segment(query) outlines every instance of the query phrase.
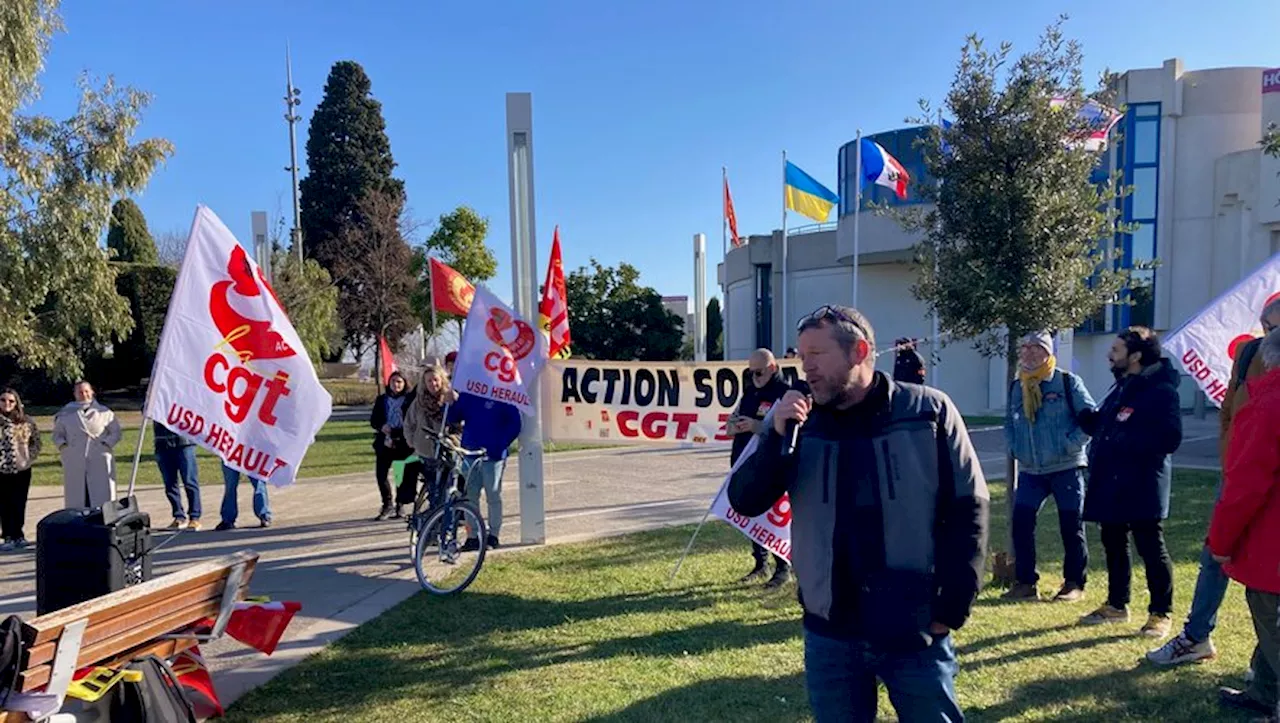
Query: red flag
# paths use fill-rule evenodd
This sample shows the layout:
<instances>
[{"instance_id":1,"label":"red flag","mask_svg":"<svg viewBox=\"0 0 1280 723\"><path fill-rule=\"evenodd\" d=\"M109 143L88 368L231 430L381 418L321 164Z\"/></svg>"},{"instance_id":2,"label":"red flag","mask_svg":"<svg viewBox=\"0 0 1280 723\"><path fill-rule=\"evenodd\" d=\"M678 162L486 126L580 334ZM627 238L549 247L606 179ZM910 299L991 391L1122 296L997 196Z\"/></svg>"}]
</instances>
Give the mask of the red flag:
<instances>
[{"instance_id":1,"label":"red flag","mask_svg":"<svg viewBox=\"0 0 1280 723\"><path fill-rule=\"evenodd\" d=\"M208 667L197 646L181 653L174 658L171 664L174 673L190 698L198 718L203 719L219 717L224 714L224 710L218 698Z\"/></svg>"},{"instance_id":2,"label":"red flag","mask_svg":"<svg viewBox=\"0 0 1280 723\"><path fill-rule=\"evenodd\" d=\"M741 247L741 240L738 233L736 216L728 182L726 173L724 177L723 202L723 211L724 217L728 224L731 242L734 247Z\"/></svg>"},{"instance_id":3,"label":"red flag","mask_svg":"<svg viewBox=\"0 0 1280 723\"><path fill-rule=\"evenodd\" d=\"M475 290L473 285L458 272L451 267L431 257L430 262L430 274L433 306L437 311L464 317L468 315Z\"/></svg>"},{"instance_id":4,"label":"red flag","mask_svg":"<svg viewBox=\"0 0 1280 723\"><path fill-rule=\"evenodd\" d=\"M379 335L379 364L381 371L381 375L382 383L385 388L388 385L391 374L398 371L397 365L385 336Z\"/></svg>"},{"instance_id":5,"label":"red flag","mask_svg":"<svg viewBox=\"0 0 1280 723\"><path fill-rule=\"evenodd\" d=\"M542 298L539 307L540 325L544 334L548 340L548 358L569 358L571 339L568 315L568 303L559 236L558 226L554 230L553 241Z\"/></svg>"},{"instance_id":6,"label":"red flag","mask_svg":"<svg viewBox=\"0 0 1280 723\"><path fill-rule=\"evenodd\" d=\"M281 602L238 602L228 620L225 633L238 641L267 655L272 654L292 619L302 606L299 602L285 601ZM206 619L196 624L197 628L204 629L211 628L215 621L211 619Z\"/></svg>"}]
</instances>

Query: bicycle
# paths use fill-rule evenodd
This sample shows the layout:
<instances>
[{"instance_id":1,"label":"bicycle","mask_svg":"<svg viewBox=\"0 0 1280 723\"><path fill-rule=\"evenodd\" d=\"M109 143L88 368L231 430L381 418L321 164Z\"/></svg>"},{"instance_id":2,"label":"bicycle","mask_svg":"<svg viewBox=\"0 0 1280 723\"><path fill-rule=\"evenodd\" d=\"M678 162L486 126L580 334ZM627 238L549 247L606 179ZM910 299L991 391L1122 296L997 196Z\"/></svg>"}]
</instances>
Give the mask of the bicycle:
<instances>
[{"instance_id":1,"label":"bicycle","mask_svg":"<svg viewBox=\"0 0 1280 723\"><path fill-rule=\"evenodd\" d=\"M469 450L457 445L440 432L428 431L428 435L435 440L435 456L430 460L423 460L423 485L416 498L413 510L407 520L410 536L411 556L420 586L432 594L445 595L460 592L470 585L479 573L487 551L487 528L477 508L465 498L466 483L475 466L465 463L467 459L485 454L485 450ZM476 549L464 549L467 537L477 541ZM432 579L435 573L440 575L440 583ZM459 541L460 526L463 539Z\"/></svg>"}]
</instances>

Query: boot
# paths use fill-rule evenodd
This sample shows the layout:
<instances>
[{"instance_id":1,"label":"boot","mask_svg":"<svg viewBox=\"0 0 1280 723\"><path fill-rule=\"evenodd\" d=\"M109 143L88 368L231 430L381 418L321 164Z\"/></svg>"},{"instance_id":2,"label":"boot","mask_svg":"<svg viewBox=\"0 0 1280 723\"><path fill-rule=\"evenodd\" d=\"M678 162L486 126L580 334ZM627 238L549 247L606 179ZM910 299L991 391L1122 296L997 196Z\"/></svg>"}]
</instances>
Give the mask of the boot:
<instances>
[{"instance_id":1,"label":"boot","mask_svg":"<svg viewBox=\"0 0 1280 723\"><path fill-rule=\"evenodd\" d=\"M791 578L790 566L783 564L778 564L774 574L765 585L765 589L776 589L786 584Z\"/></svg>"},{"instance_id":2,"label":"boot","mask_svg":"<svg viewBox=\"0 0 1280 723\"><path fill-rule=\"evenodd\" d=\"M401 519L404 517L403 510L404 505L397 504L394 509L393 519Z\"/></svg>"},{"instance_id":3,"label":"boot","mask_svg":"<svg viewBox=\"0 0 1280 723\"><path fill-rule=\"evenodd\" d=\"M751 571L740 579L739 582L746 583L757 582L765 577L767 570L764 564L758 561L757 562Z\"/></svg>"},{"instance_id":4,"label":"boot","mask_svg":"<svg viewBox=\"0 0 1280 723\"><path fill-rule=\"evenodd\" d=\"M393 508L389 505L383 505L380 510L380 511L374 519L376 521L384 521L391 518L393 515Z\"/></svg>"}]
</instances>

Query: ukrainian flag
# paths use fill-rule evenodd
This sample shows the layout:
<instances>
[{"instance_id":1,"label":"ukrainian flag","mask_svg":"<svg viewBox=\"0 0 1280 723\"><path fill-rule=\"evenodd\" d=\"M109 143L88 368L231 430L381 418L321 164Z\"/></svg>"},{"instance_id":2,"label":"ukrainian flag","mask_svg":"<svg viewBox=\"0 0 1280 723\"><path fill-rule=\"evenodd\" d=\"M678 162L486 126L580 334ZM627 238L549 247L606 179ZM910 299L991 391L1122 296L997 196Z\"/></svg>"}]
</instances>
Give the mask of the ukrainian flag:
<instances>
[{"instance_id":1,"label":"ukrainian flag","mask_svg":"<svg viewBox=\"0 0 1280 723\"><path fill-rule=\"evenodd\" d=\"M785 166L784 193L784 202L787 209L795 211L820 223L827 221L831 210L839 201L839 197L788 160Z\"/></svg>"}]
</instances>

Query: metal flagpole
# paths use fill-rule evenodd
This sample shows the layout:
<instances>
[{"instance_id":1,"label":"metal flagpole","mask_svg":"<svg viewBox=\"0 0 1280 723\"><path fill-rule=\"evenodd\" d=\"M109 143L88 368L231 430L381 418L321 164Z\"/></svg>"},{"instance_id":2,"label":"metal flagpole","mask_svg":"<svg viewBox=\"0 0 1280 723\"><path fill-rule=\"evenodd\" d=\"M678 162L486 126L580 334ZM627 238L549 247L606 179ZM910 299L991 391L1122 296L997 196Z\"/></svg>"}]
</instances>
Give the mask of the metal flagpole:
<instances>
[{"instance_id":1,"label":"metal flagpole","mask_svg":"<svg viewBox=\"0 0 1280 723\"><path fill-rule=\"evenodd\" d=\"M935 305L931 318L931 330L932 340L930 354L929 379L929 385L935 388L939 386L940 351L939 346L939 316ZM934 274L936 279L939 268L937 249L935 245L934 252ZM938 108L938 127L941 134L943 128L942 108Z\"/></svg>"},{"instance_id":2,"label":"metal flagpole","mask_svg":"<svg viewBox=\"0 0 1280 723\"><path fill-rule=\"evenodd\" d=\"M722 216L722 253L721 276L722 301L721 305L722 321L722 360L729 359L728 341L729 337L729 316L727 290L728 274L727 261L728 239L728 200L727 167L722 166L722 189L721 194Z\"/></svg>"},{"instance_id":3,"label":"metal flagpole","mask_svg":"<svg viewBox=\"0 0 1280 723\"><path fill-rule=\"evenodd\" d=\"M781 347L774 345L775 349L785 349L788 345L788 336L787 327L789 323L788 284L788 250L787 229L786 170L787 166L786 151L783 149L782 156L783 164L784 198L782 214L782 237L781 241L782 253L782 330L783 343Z\"/></svg>"},{"instance_id":4,"label":"metal flagpole","mask_svg":"<svg viewBox=\"0 0 1280 723\"><path fill-rule=\"evenodd\" d=\"M438 332L438 326L436 304L434 290L434 274L432 270L431 259L428 255L428 261L427 268L428 276L432 331L431 338L433 342ZM423 345L425 358L427 343L424 337Z\"/></svg>"},{"instance_id":5,"label":"metal flagpole","mask_svg":"<svg viewBox=\"0 0 1280 723\"><path fill-rule=\"evenodd\" d=\"M858 302L860 251L859 221L861 202L862 172L861 133L860 129L856 132L855 143L855 200L855 207L853 225L853 308L857 308Z\"/></svg>"}]
</instances>

